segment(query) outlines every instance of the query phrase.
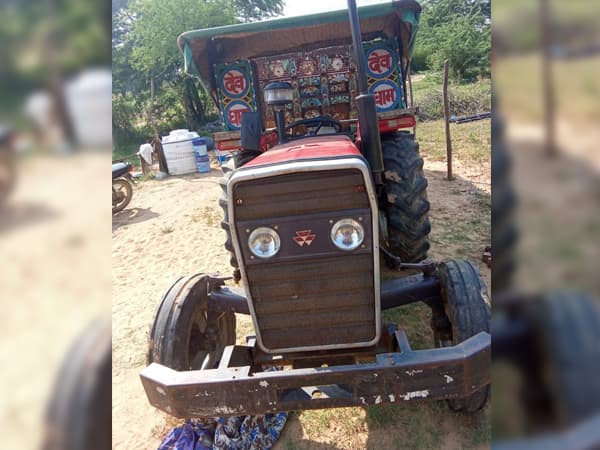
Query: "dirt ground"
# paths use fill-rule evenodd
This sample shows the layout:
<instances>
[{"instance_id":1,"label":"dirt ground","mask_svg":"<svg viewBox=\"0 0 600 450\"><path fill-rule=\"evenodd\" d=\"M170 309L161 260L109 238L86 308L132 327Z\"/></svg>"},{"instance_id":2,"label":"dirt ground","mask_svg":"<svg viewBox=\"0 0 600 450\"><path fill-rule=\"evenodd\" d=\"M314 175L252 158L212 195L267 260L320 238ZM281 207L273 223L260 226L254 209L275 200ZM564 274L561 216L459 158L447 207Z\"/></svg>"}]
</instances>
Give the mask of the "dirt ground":
<instances>
[{"instance_id":1,"label":"dirt ground","mask_svg":"<svg viewBox=\"0 0 600 450\"><path fill-rule=\"evenodd\" d=\"M0 271L0 300L2 304L2 326L0 330L0 353L2 357L2 381L0 385L0 427L3 448L38 449L43 432L43 416L58 370L68 348L93 319L100 317L110 318L110 255L106 250L110 243L108 231L110 222L107 182L108 151L68 156L26 155L18 165L18 184L6 204L0 207L0 253L3 259Z\"/></svg>"},{"instance_id":2,"label":"dirt ground","mask_svg":"<svg viewBox=\"0 0 600 450\"><path fill-rule=\"evenodd\" d=\"M225 235L220 226L221 212L218 206L220 169L213 169L210 174L188 176L141 182L136 185L132 201L127 209L113 217L112 273L113 283L113 447L117 449L155 449L169 428L178 422L149 406L138 375L145 363L147 333L157 304L163 291L179 277L192 272L220 272L229 275L228 255L223 246ZM487 448L490 437L488 411L471 419L451 413L442 402L402 406L385 406L293 413L275 449L444 448ZM481 253L490 240L490 210L489 167L472 170L457 163L455 182L445 181L444 163L428 161L424 149L431 205L432 241L431 256L437 259L447 259L453 256L468 258L478 263L483 276L489 286L489 270L481 261ZM415 305L390 316L406 326L410 338L416 348L427 346L431 340L427 312ZM248 317L238 317L238 340L253 331Z\"/></svg>"}]
</instances>

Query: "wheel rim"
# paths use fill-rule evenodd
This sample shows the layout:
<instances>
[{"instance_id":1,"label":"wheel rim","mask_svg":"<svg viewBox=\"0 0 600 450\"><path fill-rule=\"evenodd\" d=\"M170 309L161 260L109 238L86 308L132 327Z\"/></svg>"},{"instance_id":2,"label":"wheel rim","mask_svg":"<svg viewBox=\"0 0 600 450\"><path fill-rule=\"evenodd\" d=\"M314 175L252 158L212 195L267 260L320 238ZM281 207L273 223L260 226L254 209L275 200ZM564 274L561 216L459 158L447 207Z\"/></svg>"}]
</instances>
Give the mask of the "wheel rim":
<instances>
[{"instance_id":1,"label":"wheel rim","mask_svg":"<svg viewBox=\"0 0 600 450\"><path fill-rule=\"evenodd\" d=\"M11 189L13 185L14 181L14 169L8 158L0 156L0 198L4 197Z\"/></svg>"},{"instance_id":2,"label":"wheel rim","mask_svg":"<svg viewBox=\"0 0 600 450\"><path fill-rule=\"evenodd\" d=\"M114 204L114 208L117 209L121 206L127 201L128 197L128 188L125 184L126 182L119 180L115 180L112 185L113 193L117 203Z\"/></svg>"},{"instance_id":3,"label":"wheel rim","mask_svg":"<svg viewBox=\"0 0 600 450\"><path fill-rule=\"evenodd\" d=\"M222 315L217 322L217 333L214 350L208 350L208 346L209 340L206 335L207 321L207 315L206 311L198 311L195 315L190 331L188 342L188 353L189 369L194 370L215 368L218 364L225 348L228 344L227 342L229 331L229 325L226 316Z\"/></svg>"}]
</instances>

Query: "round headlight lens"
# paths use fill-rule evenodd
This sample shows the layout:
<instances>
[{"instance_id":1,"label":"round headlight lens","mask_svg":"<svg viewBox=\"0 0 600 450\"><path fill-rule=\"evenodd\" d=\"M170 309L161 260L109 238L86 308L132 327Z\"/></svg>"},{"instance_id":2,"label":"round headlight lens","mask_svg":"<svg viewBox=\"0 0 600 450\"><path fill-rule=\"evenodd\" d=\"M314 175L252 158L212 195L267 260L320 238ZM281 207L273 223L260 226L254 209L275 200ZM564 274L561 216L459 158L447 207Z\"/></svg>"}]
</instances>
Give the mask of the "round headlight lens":
<instances>
[{"instance_id":1,"label":"round headlight lens","mask_svg":"<svg viewBox=\"0 0 600 450\"><path fill-rule=\"evenodd\" d=\"M254 255L260 258L270 258L277 254L280 248L280 238L276 231L267 227L261 227L254 230L250 235L248 241L249 248Z\"/></svg>"},{"instance_id":2,"label":"round headlight lens","mask_svg":"<svg viewBox=\"0 0 600 450\"><path fill-rule=\"evenodd\" d=\"M336 247L340 249L349 251L358 248L362 243L364 239L364 229L360 223L352 219L341 219L333 225L331 232L331 240Z\"/></svg>"}]
</instances>

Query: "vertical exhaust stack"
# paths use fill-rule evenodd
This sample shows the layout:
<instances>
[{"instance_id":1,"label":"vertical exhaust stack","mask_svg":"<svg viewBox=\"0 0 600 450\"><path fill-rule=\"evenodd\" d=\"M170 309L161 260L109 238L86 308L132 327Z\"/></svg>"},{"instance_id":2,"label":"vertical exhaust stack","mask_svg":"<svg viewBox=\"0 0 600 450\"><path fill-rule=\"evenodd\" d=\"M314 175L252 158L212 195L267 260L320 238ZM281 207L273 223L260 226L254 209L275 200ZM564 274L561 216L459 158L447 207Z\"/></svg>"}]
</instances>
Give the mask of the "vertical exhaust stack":
<instances>
[{"instance_id":1,"label":"vertical exhaust stack","mask_svg":"<svg viewBox=\"0 0 600 450\"><path fill-rule=\"evenodd\" d=\"M366 70L365 56L363 51L359 18L355 0L347 0L354 52L357 68L359 94L356 98L363 154L369 163L378 194L382 192L384 166L376 112L375 100L373 95L368 93Z\"/></svg>"}]
</instances>

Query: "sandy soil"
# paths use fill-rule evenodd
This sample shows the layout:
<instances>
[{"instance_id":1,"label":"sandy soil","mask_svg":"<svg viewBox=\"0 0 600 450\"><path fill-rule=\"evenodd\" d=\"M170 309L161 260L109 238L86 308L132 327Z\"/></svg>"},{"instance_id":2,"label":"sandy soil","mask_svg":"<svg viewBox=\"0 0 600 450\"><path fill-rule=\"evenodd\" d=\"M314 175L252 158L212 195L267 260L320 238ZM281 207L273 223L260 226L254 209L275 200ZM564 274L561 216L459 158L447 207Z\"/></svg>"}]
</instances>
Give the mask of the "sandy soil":
<instances>
[{"instance_id":1,"label":"sandy soil","mask_svg":"<svg viewBox=\"0 0 600 450\"><path fill-rule=\"evenodd\" d=\"M0 271L0 300L2 304L2 325L0 329L0 352L2 356L0 425L3 448L37 449L43 431L42 416L60 365L67 349L93 318L110 316L110 254L105 250L110 244L108 231L110 221L107 182L107 153L81 154L69 157L29 156L19 164L19 180L15 191L0 209L0 252L3 260Z\"/></svg>"},{"instance_id":2,"label":"sandy soil","mask_svg":"<svg viewBox=\"0 0 600 450\"><path fill-rule=\"evenodd\" d=\"M222 246L225 236L219 225L221 212L218 206L220 170L216 169L209 174L188 176L158 181L147 181L136 185L132 202L128 208L113 218L113 447L117 449L155 449L169 427L178 423L148 405L138 374L145 364L147 332L162 292L183 274L204 271L230 273L227 251ZM470 426L472 422L459 418L436 405L430 406L423 423L414 423L418 417L412 405L390 426L378 426L364 409L356 408L336 410L340 420L331 422L328 416L321 416L319 412L294 414L285 429L277 448L379 448L398 448L399 442L412 442L415 438L402 429L410 422L414 428L443 434L443 448L460 448L465 437L456 431L457 424ZM443 164L426 162L432 212L432 257L445 258L459 254L479 262L484 247L489 244L489 211L482 216L481 199L489 201L489 188L485 192L490 172L484 168L484 181L474 184L460 176L452 183L444 180ZM465 226L475 217L481 226L465 229L466 236L459 241L452 236L457 229ZM238 322L238 339L251 330L247 317ZM489 270L480 262L481 272L489 284Z\"/></svg>"}]
</instances>

